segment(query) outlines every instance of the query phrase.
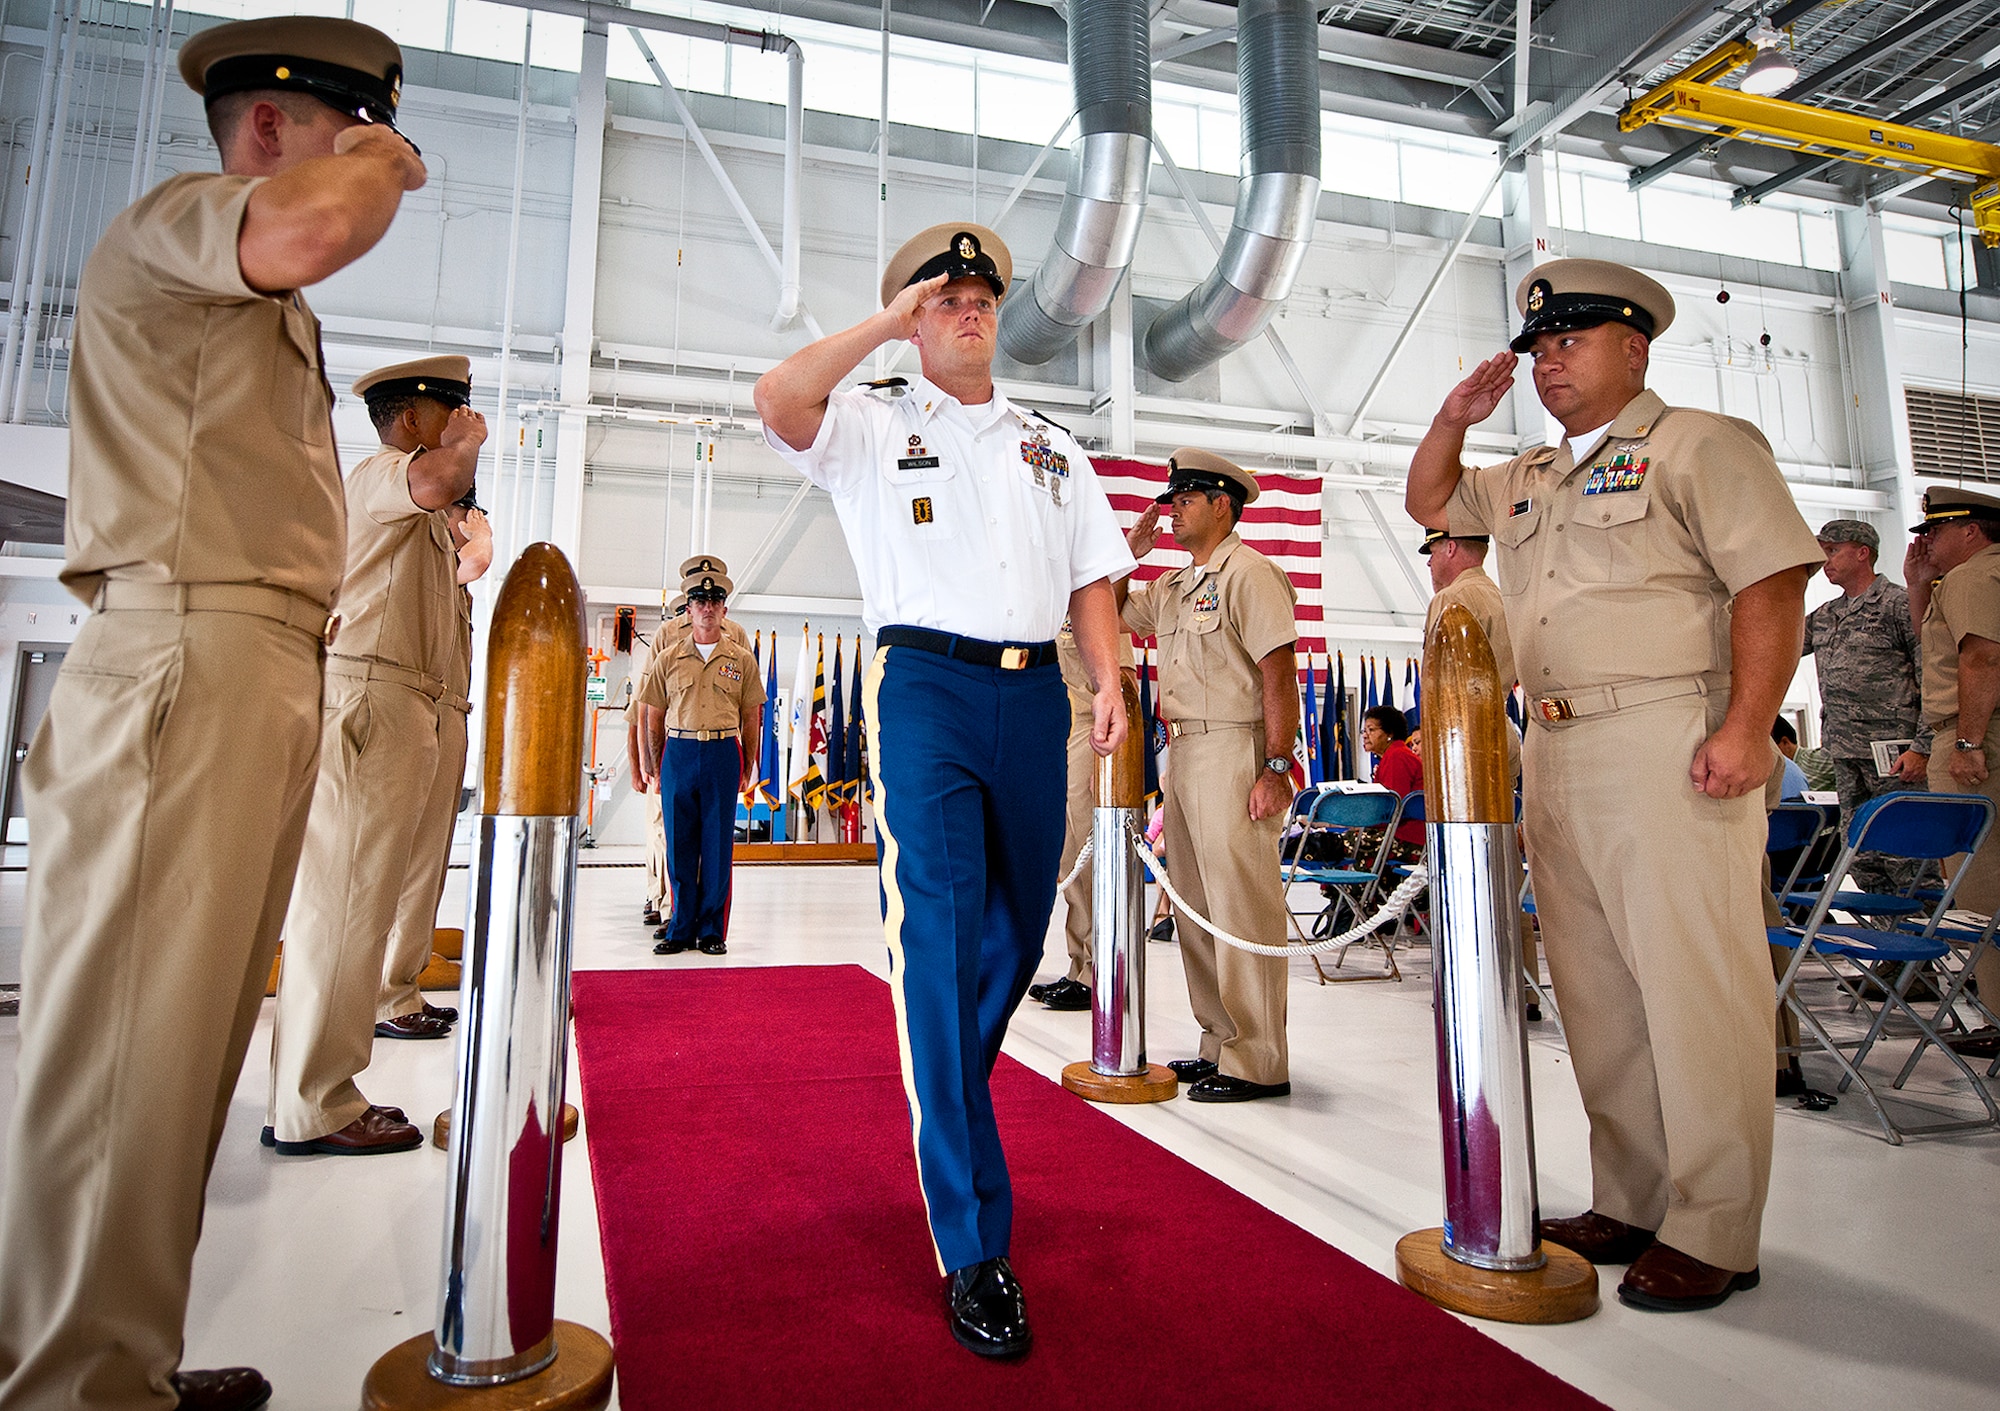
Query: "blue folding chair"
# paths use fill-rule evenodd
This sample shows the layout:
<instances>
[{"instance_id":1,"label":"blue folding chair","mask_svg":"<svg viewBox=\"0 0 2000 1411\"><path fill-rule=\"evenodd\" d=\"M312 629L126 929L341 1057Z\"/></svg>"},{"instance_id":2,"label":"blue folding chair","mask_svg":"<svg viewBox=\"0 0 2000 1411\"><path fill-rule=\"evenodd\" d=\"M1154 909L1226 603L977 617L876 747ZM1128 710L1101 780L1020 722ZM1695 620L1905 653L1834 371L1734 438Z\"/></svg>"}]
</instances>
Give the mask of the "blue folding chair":
<instances>
[{"instance_id":1,"label":"blue folding chair","mask_svg":"<svg viewBox=\"0 0 2000 1411\"><path fill-rule=\"evenodd\" d=\"M1301 942L1310 940L1289 902L1292 885L1305 882L1325 889L1326 903L1313 922L1314 935L1322 938L1340 933L1367 916L1380 890L1395 829L1402 816L1403 800L1385 789L1352 790L1351 786L1329 783L1302 792L1294 801L1293 812L1298 825L1280 862L1287 899L1288 924ZM1328 865L1308 860L1316 839L1331 837L1351 838L1355 829L1382 828L1381 841L1368 859L1347 858L1343 865ZM1390 949L1386 973L1380 976L1340 976L1339 980L1402 978ZM1312 959L1322 984L1337 977L1329 977L1316 954ZM1339 967L1352 943L1339 949L1334 968Z\"/></svg>"},{"instance_id":2,"label":"blue folding chair","mask_svg":"<svg viewBox=\"0 0 2000 1411\"><path fill-rule=\"evenodd\" d=\"M1780 1001L1797 1017L1803 1034L1842 1068L1841 1091L1858 1082L1890 1144L1900 1144L1904 1136L2000 1126L2000 1107L1972 1069L1940 1039L1935 1027L1906 997L1919 966L1944 958L1951 945L1935 935L1957 887L1957 877L1947 883L1926 917L1897 932L1830 922L1830 912L1851 909L1844 902L1855 895L1837 889L1859 852L1874 852L1891 857L1931 861L1976 851L1994 823L1993 803L1978 795L1893 792L1868 801L1854 811L1842 849L1802 925L1767 928L1768 941L1796 951L1777 988ZM1859 1066L1882 1038L1892 1012L1913 1023L1923 1044L1936 1047L1959 1069L1986 1109L1987 1118L1902 1127L1893 1120ZM1826 971L1853 1005L1873 1010L1865 1035L1857 1039L1836 1039L1798 993L1799 975L1809 959ZM1878 1007L1868 996L1880 988L1872 969L1887 962L1896 971Z\"/></svg>"}]
</instances>

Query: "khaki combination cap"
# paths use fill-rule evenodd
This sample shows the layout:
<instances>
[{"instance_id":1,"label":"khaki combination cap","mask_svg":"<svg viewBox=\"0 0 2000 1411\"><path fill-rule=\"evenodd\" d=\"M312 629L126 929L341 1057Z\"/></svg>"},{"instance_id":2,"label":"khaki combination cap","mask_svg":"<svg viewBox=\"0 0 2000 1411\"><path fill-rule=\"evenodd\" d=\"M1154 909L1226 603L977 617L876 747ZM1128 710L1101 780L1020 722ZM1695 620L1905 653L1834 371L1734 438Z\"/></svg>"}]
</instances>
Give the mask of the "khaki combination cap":
<instances>
[{"instance_id":1,"label":"khaki combination cap","mask_svg":"<svg viewBox=\"0 0 2000 1411\"><path fill-rule=\"evenodd\" d=\"M464 356L446 355L425 358L378 368L357 379L350 390L367 401L410 396L428 397L455 408L469 404L471 389L470 359Z\"/></svg>"},{"instance_id":2,"label":"khaki combination cap","mask_svg":"<svg viewBox=\"0 0 2000 1411\"><path fill-rule=\"evenodd\" d=\"M913 236L902 245L888 263L879 289L884 308L907 286L944 274L953 279L975 275L987 281L997 299L1004 295L1012 277L1011 253L999 236L985 226L964 222L937 224Z\"/></svg>"},{"instance_id":3,"label":"khaki combination cap","mask_svg":"<svg viewBox=\"0 0 2000 1411\"><path fill-rule=\"evenodd\" d=\"M233 93L271 89L304 92L342 113L394 128L403 72L402 52L395 41L372 26L340 18L300 16L268 18L221 24L192 35L180 49L178 65L185 83L208 103Z\"/></svg>"},{"instance_id":4,"label":"khaki combination cap","mask_svg":"<svg viewBox=\"0 0 2000 1411\"><path fill-rule=\"evenodd\" d=\"M1610 322L1624 323L1651 338L1666 330L1676 315L1673 298L1661 284L1637 270L1614 262L1586 259L1561 259L1543 263L1529 272L1516 289L1515 303L1525 321L1521 331L1509 344L1515 354L1527 352L1539 334L1590 328Z\"/></svg>"},{"instance_id":5,"label":"khaki combination cap","mask_svg":"<svg viewBox=\"0 0 2000 1411\"><path fill-rule=\"evenodd\" d=\"M684 581L692 576L706 574L726 576L728 572L726 563L720 556L705 553L690 557L682 563L679 570L680 576Z\"/></svg>"},{"instance_id":6,"label":"khaki combination cap","mask_svg":"<svg viewBox=\"0 0 2000 1411\"><path fill-rule=\"evenodd\" d=\"M1908 531L1917 534L1961 520L1971 520L2000 525L2000 498L1958 488L1933 487L1926 490L1922 499L1923 520Z\"/></svg>"},{"instance_id":7,"label":"khaki combination cap","mask_svg":"<svg viewBox=\"0 0 2000 1411\"><path fill-rule=\"evenodd\" d=\"M1453 536L1446 528L1427 528L1419 549L1420 555L1429 556L1439 544L1455 538L1463 541L1478 543L1484 545L1490 543L1490 535L1465 535Z\"/></svg>"},{"instance_id":8,"label":"khaki combination cap","mask_svg":"<svg viewBox=\"0 0 2000 1411\"><path fill-rule=\"evenodd\" d=\"M682 591L690 602L697 600L724 601L734 590L734 583L725 575L714 573L690 574L682 583Z\"/></svg>"},{"instance_id":9,"label":"khaki combination cap","mask_svg":"<svg viewBox=\"0 0 2000 1411\"><path fill-rule=\"evenodd\" d=\"M1254 502L1261 492L1254 475L1224 458L1199 448L1182 447L1169 456L1170 475L1166 488L1155 502L1164 505L1170 503L1174 495L1189 490L1205 491L1218 490L1228 494L1242 506Z\"/></svg>"},{"instance_id":10,"label":"khaki combination cap","mask_svg":"<svg viewBox=\"0 0 2000 1411\"><path fill-rule=\"evenodd\" d=\"M1815 538L1823 545L1846 543L1855 543L1863 545L1872 551L1880 551L1879 533L1873 526L1864 521L1850 518L1838 518L1827 521L1817 532Z\"/></svg>"},{"instance_id":11,"label":"khaki combination cap","mask_svg":"<svg viewBox=\"0 0 2000 1411\"><path fill-rule=\"evenodd\" d=\"M686 614L688 606L688 596L684 593L677 593L668 606L666 615L670 618L682 617Z\"/></svg>"}]
</instances>

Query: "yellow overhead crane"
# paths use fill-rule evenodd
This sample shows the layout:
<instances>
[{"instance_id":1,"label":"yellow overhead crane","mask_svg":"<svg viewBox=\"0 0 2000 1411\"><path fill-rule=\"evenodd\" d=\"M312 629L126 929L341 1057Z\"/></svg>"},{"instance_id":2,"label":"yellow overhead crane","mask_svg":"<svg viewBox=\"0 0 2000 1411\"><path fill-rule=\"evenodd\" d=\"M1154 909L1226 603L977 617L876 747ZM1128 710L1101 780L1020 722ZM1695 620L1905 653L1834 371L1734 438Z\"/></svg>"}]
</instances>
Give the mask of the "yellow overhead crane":
<instances>
[{"instance_id":1,"label":"yellow overhead crane","mask_svg":"<svg viewBox=\"0 0 2000 1411\"><path fill-rule=\"evenodd\" d=\"M1972 184L1969 203L1979 235L1987 247L2000 247L2000 146L1922 128L1872 120L1862 116L1717 86L1715 81L1756 58L1760 49L1741 40L1723 45L1672 78L1625 104L1617 124L1625 132L1655 123L1791 151L1801 156L1836 159L1906 174Z\"/></svg>"}]
</instances>

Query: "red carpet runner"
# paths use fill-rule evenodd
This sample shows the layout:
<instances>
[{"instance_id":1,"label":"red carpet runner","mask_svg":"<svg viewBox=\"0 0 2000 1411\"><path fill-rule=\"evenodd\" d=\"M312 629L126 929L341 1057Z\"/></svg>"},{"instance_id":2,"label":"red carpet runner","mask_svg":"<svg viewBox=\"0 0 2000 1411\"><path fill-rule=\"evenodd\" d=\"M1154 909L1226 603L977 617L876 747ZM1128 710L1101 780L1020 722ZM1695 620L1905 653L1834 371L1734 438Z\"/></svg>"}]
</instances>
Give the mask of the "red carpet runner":
<instances>
[{"instance_id":1,"label":"red carpet runner","mask_svg":"<svg viewBox=\"0 0 2000 1411\"><path fill-rule=\"evenodd\" d=\"M857 967L581 972L574 976L575 1025L623 1408L775 1408L1146 1411L1183 1407L1515 1407L1551 1411L1599 1404L1004 1056L993 1083L1016 1196L1014 1261L1026 1288L1037 1343L1024 1362L993 1365L958 1348L948 1333L916 1179L887 986Z\"/></svg>"}]
</instances>

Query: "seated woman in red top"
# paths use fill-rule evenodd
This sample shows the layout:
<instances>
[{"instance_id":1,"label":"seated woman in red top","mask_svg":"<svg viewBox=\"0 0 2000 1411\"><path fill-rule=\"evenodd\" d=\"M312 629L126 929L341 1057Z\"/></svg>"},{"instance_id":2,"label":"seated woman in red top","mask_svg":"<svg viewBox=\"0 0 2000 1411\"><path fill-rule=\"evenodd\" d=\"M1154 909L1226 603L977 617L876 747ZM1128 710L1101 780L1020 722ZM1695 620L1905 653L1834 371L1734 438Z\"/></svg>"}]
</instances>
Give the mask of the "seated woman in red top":
<instances>
[{"instance_id":1,"label":"seated woman in red top","mask_svg":"<svg viewBox=\"0 0 2000 1411\"><path fill-rule=\"evenodd\" d=\"M1422 761L1408 743L1410 729L1402 712L1394 706L1383 705L1370 708L1364 712L1360 743L1370 754L1378 757L1372 779L1403 798L1424 788ZM1411 820L1398 825L1392 858L1397 861L1420 860L1425 843L1425 825Z\"/></svg>"}]
</instances>

